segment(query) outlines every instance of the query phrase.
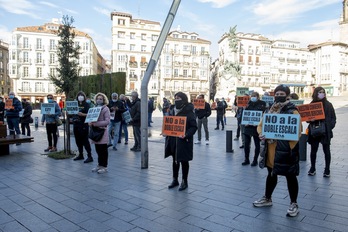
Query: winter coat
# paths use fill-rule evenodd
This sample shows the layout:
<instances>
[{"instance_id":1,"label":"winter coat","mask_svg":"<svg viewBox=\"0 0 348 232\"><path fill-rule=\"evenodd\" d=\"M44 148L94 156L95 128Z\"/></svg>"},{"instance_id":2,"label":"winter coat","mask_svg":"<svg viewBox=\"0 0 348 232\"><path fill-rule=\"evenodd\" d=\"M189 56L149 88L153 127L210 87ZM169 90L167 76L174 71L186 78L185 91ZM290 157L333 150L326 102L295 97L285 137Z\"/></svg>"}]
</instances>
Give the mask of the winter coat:
<instances>
[{"instance_id":1,"label":"winter coat","mask_svg":"<svg viewBox=\"0 0 348 232\"><path fill-rule=\"evenodd\" d=\"M109 140L108 131L108 126L110 122L110 112L109 108L105 105L103 105L99 116L97 122L95 122L94 121L93 126L103 128L105 128L103 137L102 138L100 141L96 142L92 140L91 141L90 139L91 143L98 144L107 144Z\"/></svg>"},{"instance_id":2,"label":"winter coat","mask_svg":"<svg viewBox=\"0 0 348 232\"><path fill-rule=\"evenodd\" d=\"M244 109L246 110L261 111L262 113L264 112L266 108L266 104L265 102L261 100L257 100L256 102L249 101L247 107ZM249 125L245 125L244 130L244 134L246 134L250 136L258 136L257 130L257 126ZM241 119L242 121L242 116Z\"/></svg>"},{"instance_id":3,"label":"winter coat","mask_svg":"<svg viewBox=\"0 0 348 232\"><path fill-rule=\"evenodd\" d=\"M120 100L115 101L117 102L113 102L112 99L109 103L108 107L110 111L110 113L114 112L112 109L112 107L118 108L115 112L115 115L113 120L110 121L114 122L121 122L122 120L122 112L123 114L126 110L126 109L123 102Z\"/></svg>"},{"instance_id":4,"label":"winter coat","mask_svg":"<svg viewBox=\"0 0 348 232\"><path fill-rule=\"evenodd\" d=\"M31 107L30 103L25 103L23 115L21 119L21 123L30 123L30 121L32 113L32 105Z\"/></svg>"},{"instance_id":5,"label":"winter coat","mask_svg":"<svg viewBox=\"0 0 348 232\"><path fill-rule=\"evenodd\" d=\"M6 111L6 117L9 118L17 118L15 117L19 118L19 113L22 109L22 105L21 101L17 100L19 99L15 97L13 98L13 102L12 104L14 108L15 109L5 109Z\"/></svg>"},{"instance_id":6,"label":"winter coat","mask_svg":"<svg viewBox=\"0 0 348 232\"><path fill-rule=\"evenodd\" d=\"M5 108L5 103L4 102L0 102L0 121L3 121L4 120Z\"/></svg>"},{"instance_id":7,"label":"winter coat","mask_svg":"<svg viewBox=\"0 0 348 232\"><path fill-rule=\"evenodd\" d=\"M178 162L185 161L189 161L193 159L193 138L195 133L197 129L197 125L196 118L194 111L194 107L192 103L187 103L177 115L175 115L174 109L175 107L173 104L170 108L169 115L171 116L182 116L186 117L186 125L185 138L181 138L169 136L166 137L165 142L165 158L170 156L174 156L177 163Z\"/></svg>"},{"instance_id":8,"label":"winter coat","mask_svg":"<svg viewBox=\"0 0 348 232\"><path fill-rule=\"evenodd\" d=\"M74 128L78 128L78 130L84 133L88 133L88 125L89 124L85 123L86 116L80 116L76 114L74 114L73 117L73 124ZM83 102L78 102L79 112L86 114L87 114L90 108L90 104L85 101L81 101Z\"/></svg>"},{"instance_id":9,"label":"winter coat","mask_svg":"<svg viewBox=\"0 0 348 232\"><path fill-rule=\"evenodd\" d=\"M334 108L332 104L325 98L322 100L325 116L325 120L323 121L325 124L326 132L324 136L319 137L315 137L311 136L310 127L309 125L309 127L308 140L307 140L310 145L314 140L321 140L319 141L323 144L330 144L333 137L333 131L332 131L336 124L336 116ZM313 124L319 123L319 120L312 122L309 123L311 124L315 123ZM310 102L313 103L313 102L314 101Z\"/></svg>"},{"instance_id":10,"label":"winter coat","mask_svg":"<svg viewBox=\"0 0 348 232\"><path fill-rule=\"evenodd\" d=\"M217 113L217 115L218 115L222 116L225 112L225 107L222 101L218 101L220 102L217 102L217 105L215 109L216 109Z\"/></svg>"},{"instance_id":11,"label":"winter coat","mask_svg":"<svg viewBox=\"0 0 348 232\"><path fill-rule=\"evenodd\" d=\"M208 118L211 114L211 108L209 104L210 103L205 102L205 108L203 109L195 109L195 113L198 119L203 119L204 117Z\"/></svg>"},{"instance_id":12,"label":"winter coat","mask_svg":"<svg viewBox=\"0 0 348 232\"><path fill-rule=\"evenodd\" d=\"M134 100L131 106L130 112L132 120L131 123L131 125L135 126L140 127L141 123L141 102L139 98L138 98Z\"/></svg>"},{"instance_id":13,"label":"winter coat","mask_svg":"<svg viewBox=\"0 0 348 232\"><path fill-rule=\"evenodd\" d=\"M41 122L45 122L46 120L46 124L54 124L56 123L56 119L60 116L61 112L61 110L59 106L56 102L54 102L55 108L55 114L43 114L41 120Z\"/></svg>"},{"instance_id":14,"label":"winter coat","mask_svg":"<svg viewBox=\"0 0 348 232\"><path fill-rule=\"evenodd\" d=\"M276 140L272 143L266 140L267 144L267 150L265 154L266 166L273 169L273 174L278 175L299 175L299 145L298 141ZM280 114L299 114L296 107L293 103L289 102L288 104L281 109ZM256 129L260 135L262 132L262 120ZM300 138L302 130L300 125L299 134L299 138Z\"/></svg>"}]
</instances>

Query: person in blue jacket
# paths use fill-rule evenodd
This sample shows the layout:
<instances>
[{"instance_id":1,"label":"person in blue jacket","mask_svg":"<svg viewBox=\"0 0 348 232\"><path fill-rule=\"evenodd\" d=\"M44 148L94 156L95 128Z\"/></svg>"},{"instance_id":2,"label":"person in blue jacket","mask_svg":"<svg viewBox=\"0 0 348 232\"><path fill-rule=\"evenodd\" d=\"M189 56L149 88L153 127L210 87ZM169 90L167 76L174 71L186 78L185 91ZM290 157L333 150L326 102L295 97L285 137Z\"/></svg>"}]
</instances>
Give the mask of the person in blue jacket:
<instances>
[{"instance_id":1,"label":"person in blue jacket","mask_svg":"<svg viewBox=\"0 0 348 232\"><path fill-rule=\"evenodd\" d=\"M16 96L15 98L15 94L12 90L10 93L9 91L9 99L13 100L12 101L12 107L10 108L5 109L6 113L7 122L10 133L12 135L16 133L17 134L21 134L21 132L19 126L19 113L22 109L22 104Z\"/></svg>"}]
</instances>

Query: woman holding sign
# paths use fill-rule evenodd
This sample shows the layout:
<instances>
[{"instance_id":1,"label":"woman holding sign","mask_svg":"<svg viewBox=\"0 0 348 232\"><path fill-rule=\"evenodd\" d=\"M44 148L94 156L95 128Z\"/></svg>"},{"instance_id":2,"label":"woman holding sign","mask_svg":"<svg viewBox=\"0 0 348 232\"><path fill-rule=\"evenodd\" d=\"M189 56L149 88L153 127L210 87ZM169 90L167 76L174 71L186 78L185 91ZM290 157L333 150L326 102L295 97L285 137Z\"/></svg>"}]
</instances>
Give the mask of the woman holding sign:
<instances>
[{"instance_id":1,"label":"woman holding sign","mask_svg":"<svg viewBox=\"0 0 348 232\"><path fill-rule=\"evenodd\" d=\"M286 177L290 200L290 206L287 211L287 216L296 217L299 211L298 208L297 200L299 188L298 184L297 175L299 175L299 146L298 141L293 141L277 139L265 139L265 137L262 133L262 127L263 121L261 121L257 129L261 140L265 140L266 148L267 148L264 153L264 164L267 168L268 172L266 183L265 195L261 198L252 204L256 207L272 206L272 194L278 182L277 176L281 175ZM296 106L289 101L290 88L284 85L279 85L275 90L275 101L269 111L270 114L299 114ZM298 138L300 137L302 129L298 129Z\"/></svg>"},{"instance_id":2,"label":"woman holding sign","mask_svg":"<svg viewBox=\"0 0 348 232\"><path fill-rule=\"evenodd\" d=\"M333 138L333 133L332 131L335 126L336 122L336 118L335 111L332 104L326 99L325 89L321 87L316 87L312 95L312 99L313 99L311 103L322 102L325 115L325 120L314 120L310 122L309 129L309 133L308 142L311 146L311 151L310 155L311 161L311 167L309 171L308 170L308 175L314 176L316 173L316 162L317 152L319 147L319 143L323 144L322 145L325 156L325 167L323 177L330 177L330 167L331 157L330 146L331 138ZM322 135L316 135L311 131L312 126L320 126L321 122L324 129Z\"/></svg>"},{"instance_id":3,"label":"woman holding sign","mask_svg":"<svg viewBox=\"0 0 348 232\"><path fill-rule=\"evenodd\" d=\"M182 92L175 93L175 104L171 106L170 105L169 116L180 116L186 118L186 124L184 134L177 137L171 136L167 136L165 142L165 158L172 156L173 158L172 168L173 172L173 179L172 183L168 187L169 189L173 188L179 185L178 178L180 163L182 167L182 182L179 188L179 191L185 190L188 186L189 161L193 160L193 137L197 129L197 125L196 118L194 112L194 105L188 102L188 98L186 94Z\"/></svg>"}]
</instances>

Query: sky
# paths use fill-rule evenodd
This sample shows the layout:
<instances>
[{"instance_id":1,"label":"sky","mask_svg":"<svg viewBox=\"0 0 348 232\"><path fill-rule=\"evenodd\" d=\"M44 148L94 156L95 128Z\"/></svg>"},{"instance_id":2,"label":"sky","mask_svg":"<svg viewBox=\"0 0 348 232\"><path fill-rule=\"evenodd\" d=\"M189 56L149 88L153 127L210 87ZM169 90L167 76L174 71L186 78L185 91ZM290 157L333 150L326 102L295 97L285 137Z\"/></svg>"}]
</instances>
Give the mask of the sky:
<instances>
[{"instance_id":1,"label":"sky","mask_svg":"<svg viewBox=\"0 0 348 232\"><path fill-rule=\"evenodd\" d=\"M211 41L210 49L212 60L218 59L218 42L224 33L228 32L230 27L237 26L237 32L260 34L272 40L283 39L301 42L301 47L305 47L309 44L323 43L329 40L338 42L339 36L339 20L342 13L342 0L182 0L174 20L171 31L180 28L181 31L198 33L200 38ZM17 27L30 26L38 26L52 21L52 18L61 18L63 14L71 16L76 20L73 24L77 29L87 33L92 37L99 51L105 59L111 60L112 39L111 34L112 21L110 16L113 11L130 13L136 19L143 19L160 22L163 26L173 0L0 0L0 39L6 42L10 41L11 32Z\"/></svg>"}]
</instances>

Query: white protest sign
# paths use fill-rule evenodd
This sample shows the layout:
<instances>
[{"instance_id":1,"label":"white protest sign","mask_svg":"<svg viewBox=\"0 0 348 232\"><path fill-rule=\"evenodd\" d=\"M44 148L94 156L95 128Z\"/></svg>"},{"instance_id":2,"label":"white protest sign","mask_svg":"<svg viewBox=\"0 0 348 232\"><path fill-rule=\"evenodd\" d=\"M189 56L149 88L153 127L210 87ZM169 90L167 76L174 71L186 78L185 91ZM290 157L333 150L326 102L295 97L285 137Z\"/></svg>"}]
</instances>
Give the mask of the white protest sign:
<instances>
[{"instance_id":1,"label":"white protest sign","mask_svg":"<svg viewBox=\"0 0 348 232\"><path fill-rule=\"evenodd\" d=\"M41 114L55 114L55 103L41 103Z\"/></svg>"},{"instance_id":2,"label":"white protest sign","mask_svg":"<svg viewBox=\"0 0 348 232\"><path fill-rule=\"evenodd\" d=\"M244 125L250 125L257 126L261 120L263 111L246 110L243 110L242 119L241 124Z\"/></svg>"},{"instance_id":3,"label":"white protest sign","mask_svg":"<svg viewBox=\"0 0 348 232\"><path fill-rule=\"evenodd\" d=\"M66 108L66 112L69 114L78 114L79 110L78 103L77 101L67 101L65 102Z\"/></svg>"},{"instance_id":4,"label":"white protest sign","mask_svg":"<svg viewBox=\"0 0 348 232\"><path fill-rule=\"evenodd\" d=\"M86 123L92 122L96 122L98 120L100 113L102 109L102 107L92 107L94 108L90 108L86 117L85 122Z\"/></svg>"},{"instance_id":5,"label":"white protest sign","mask_svg":"<svg viewBox=\"0 0 348 232\"><path fill-rule=\"evenodd\" d=\"M23 108L20 112L19 110L19 117L23 117L24 111L24 110Z\"/></svg>"},{"instance_id":6,"label":"white protest sign","mask_svg":"<svg viewBox=\"0 0 348 232\"><path fill-rule=\"evenodd\" d=\"M125 122L128 123L132 120L131 116L129 111L128 110L126 111L123 113L122 112L122 117Z\"/></svg>"},{"instance_id":7,"label":"white protest sign","mask_svg":"<svg viewBox=\"0 0 348 232\"><path fill-rule=\"evenodd\" d=\"M290 102L294 103L296 106L301 105L305 104L304 103L304 100L290 100Z\"/></svg>"},{"instance_id":8,"label":"white protest sign","mask_svg":"<svg viewBox=\"0 0 348 232\"><path fill-rule=\"evenodd\" d=\"M263 118L262 129L262 135L264 135L266 139L286 140L293 141L298 141L299 137L298 138L300 131L300 115L298 114L264 114Z\"/></svg>"},{"instance_id":9,"label":"white protest sign","mask_svg":"<svg viewBox=\"0 0 348 232\"><path fill-rule=\"evenodd\" d=\"M274 102L274 96L267 96L263 95L262 98L263 102L264 100L268 106L272 105Z\"/></svg>"},{"instance_id":10,"label":"white protest sign","mask_svg":"<svg viewBox=\"0 0 348 232\"><path fill-rule=\"evenodd\" d=\"M110 113L110 120L114 120L115 116L115 111L111 112Z\"/></svg>"}]
</instances>

